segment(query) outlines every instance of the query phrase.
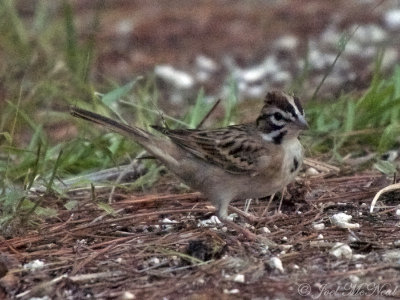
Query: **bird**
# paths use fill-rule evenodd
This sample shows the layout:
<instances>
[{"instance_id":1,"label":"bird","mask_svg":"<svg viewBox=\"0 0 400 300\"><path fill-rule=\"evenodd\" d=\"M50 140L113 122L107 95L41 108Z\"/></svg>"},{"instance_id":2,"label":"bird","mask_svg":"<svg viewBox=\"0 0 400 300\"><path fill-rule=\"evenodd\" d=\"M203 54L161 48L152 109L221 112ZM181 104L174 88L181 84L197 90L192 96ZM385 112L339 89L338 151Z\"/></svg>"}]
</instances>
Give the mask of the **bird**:
<instances>
[{"instance_id":1,"label":"bird","mask_svg":"<svg viewBox=\"0 0 400 300\"><path fill-rule=\"evenodd\" d=\"M252 122L213 129L172 129L155 125L151 127L160 134L155 134L141 128L124 124L96 113L73 106L69 109L72 116L96 123L126 136L139 144L163 164L183 182L191 188L202 193L216 208L217 216L222 220L227 220L229 203L234 200L265 197L273 194L281 190L294 180L300 169L303 159L303 148L298 138L300 133L309 128L304 111L299 99L282 91L269 91L266 96L261 110L256 119Z\"/></svg>"}]
</instances>

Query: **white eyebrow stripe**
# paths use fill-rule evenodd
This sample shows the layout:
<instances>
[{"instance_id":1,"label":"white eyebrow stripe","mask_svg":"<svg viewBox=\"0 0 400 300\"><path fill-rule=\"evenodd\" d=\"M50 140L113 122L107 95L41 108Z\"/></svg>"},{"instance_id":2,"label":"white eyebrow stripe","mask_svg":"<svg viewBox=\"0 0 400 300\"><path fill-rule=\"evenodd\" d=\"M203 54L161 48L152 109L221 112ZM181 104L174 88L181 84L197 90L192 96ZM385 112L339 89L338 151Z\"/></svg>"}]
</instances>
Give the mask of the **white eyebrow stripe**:
<instances>
[{"instance_id":1,"label":"white eyebrow stripe","mask_svg":"<svg viewBox=\"0 0 400 300\"><path fill-rule=\"evenodd\" d=\"M297 116L301 116L303 115L299 110L297 106L294 101L294 98L292 97L288 97L288 99L287 97L288 101L290 104L294 109Z\"/></svg>"}]
</instances>

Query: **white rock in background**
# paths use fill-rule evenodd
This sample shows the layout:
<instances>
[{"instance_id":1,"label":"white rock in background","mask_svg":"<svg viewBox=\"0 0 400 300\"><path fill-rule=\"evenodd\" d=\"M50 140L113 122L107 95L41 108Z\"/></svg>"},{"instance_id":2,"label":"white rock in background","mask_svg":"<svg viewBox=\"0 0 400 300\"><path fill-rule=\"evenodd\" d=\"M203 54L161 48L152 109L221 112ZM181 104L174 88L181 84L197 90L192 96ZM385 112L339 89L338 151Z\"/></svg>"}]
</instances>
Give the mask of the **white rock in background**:
<instances>
[{"instance_id":1,"label":"white rock in background","mask_svg":"<svg viewBox=\"0 0 400 300\"><path fill-rule=\"evenodd\" d=\"M333 47L336 47L340 41L341 35L338 30L336 26L332 25L331 25L327 27L326 30L321 33L320 38L321 42L326 45Z\"/></svg>"},{"instance_id":2,"label":"white rock in background","mask_svg":"<svg viewBox=\"0 0 400 300\"><path fill-rule=\"evenodd\" d=\"M393 47L389 47L385 49L384 50L384 54L382 58L381 67L382 70L388 70L392 68L398 61L398 50Z\"/></svg>"},{"instance_id":3,"label":"white rock in background","mask_svg":"<svg viewBox=\"0 0 400 300\"><path fill-rule=\"evenodd\" d=\"M133 19L128 18L127 19L123 19L119 21L116 25L116 30L117 34L122 35L126 35L131 34L134 28L134 24L132 20Z\"/></svg>"},{"instance_id":4,"label":"white rock in background","mask_svg":"<svg viewBox=\"0 0 400 300\"><path fill-rule=\"evenodd\" d=\"M218 66L216 62L210 58L203 55L198 55L195 60L195 64L197 69L195 76L198 81L203 83L211 79L214 73L218 70Z\"/></svg>"},{"instance_id":5,"label":"white rock in background","mask_svg":"<svg viewBox=\"0 0 400 300\"><path fill-rule=\"evenodd\" d=\"M319 48L318 50L318 45L314 42L310 43L310 47L308 59L309 59L309 63L312 68L316 70L321 70L331 65L334 61L336 57L336 54L328 53L323 53Z\"/></svg>"},{"instance_id":6,"label":"white rock in background","mask_svg":"<svg viewBox=\"0 0 400 300\"><path fill-rule=\"evenodd\" d=\"M367 24L357 27L355 24L352 28L351 31L356 30L352 38L357 41L365 45L366 44L372 44L384 42L387 38L387 34L385 30L378 26L374 24Z\"/></svg>"},{"instance_id":7,"label":"white rock in background","mask_svg":"<svg viewBox=\"0 0 400 300\"><path fill-rule=\"evenodd\" d=\"M331 223L336 226L340 228L353 229L358 228L361 226L357 223L349 223L349 222L352 218L352 216L344 213L338 213L329 218L331 222Z\"/></svg>"},{"instance_id":8,"label":"white rock in background","mask_svg":"<svg viewBox=\"0 0 400 300\"><path fill-rule=\"evenodd\" d=\"M189 89L193 87L195 83L195 82L192 76L191 76L187 73L176 69L169 65L159 65L154 68L155 75L163 80L168 83L179 89Z\"/></svg>"},{"instance_id":9,"label":"white rock in background","mask_svg":"<svg viewBox=\"0 0 400 300\"><path fill-rule=\"evenodd\" d=\"M246 98L264 98L266 93L267 93L268 87L268 85L267 84L263 85L259 84L260 85L246 85L241 91L242 95Z\"/></svg>"},{"instance_id":10,"label":"white rock in background","mask_svg":"<svg viewBox=\"0 0 400 300\"><path fill-rule=\"evenodd\" d=\"M292 76L290 72L281 70L283 71L276 72L278 73L273 74L271 81L278 84L285 84L289 82L292 78Z\"/></svg>"},{"instance_id":11,"label":"white rock in background","mask_svg":"<svg viewBox=\"0 0 400 300\"><path fill-rule=\"evenodd\" d=\"M283 36L282 36L273 42L273 47L277 50L292 51L296 49L299 43L299 41L297 37L292 35L285 35Z\"/></svg>"},{"instance_id":12,"label":"white rock in background","mask_svg":"<svg viewBox=\"0 0 400 300\"><path fill-rule=\"evenodd\" d=\"M384 22L387 27L392 30L399 30L400 28L400 9L393 9L386 12L385 11L384 18Z\"/></svg>"},{"instance_id":13,"label":"white rock in background","mask_svg":"<svg viewBox=\"0 0 400 300\"><path fill-rule=\"evenodd\" d=\"M260 81L265 80L268 75L272 75L280 71L280 66L275 56L269 56L260 64L247 69L238 70L237 72L237 76L239 79L244 81L248 83L254 83Z\"/></svg>"},{"instance_id":14,"label":"white rock in background","mask_svg":"<svg viewBox=\"0 0 400 300\"><path fill-rule=\"evenodd\" d=\"M352 39L350 39L346 44L343 54L345 55L358 56L363 52L363 49L358 42Z\"/></svg>"},{"instance_id":15,"label":"white rock in background","mask_svg":"<svg viewBox=\"0 0 400 300\"><path fill-rule=\"evenodd\" d=\"M328 252L332 255L338 258L342 258L351 259L352 257L352 250L349 245L340 242L336 242L338 243L335 243L331 250Z\"/></svg>"},{"instance_id":16,"label":"white rock in background","mask_svg":"<svg viewBox=\"0 0 400 300\"><path fill-rule=\"evenodd\" d=\"M215 72L218 70L218 66L216 62L212 59L206 56L202 55L198 55L195 60L196 66L200 69L210 72Z\"/></svg>"}]
</instances>

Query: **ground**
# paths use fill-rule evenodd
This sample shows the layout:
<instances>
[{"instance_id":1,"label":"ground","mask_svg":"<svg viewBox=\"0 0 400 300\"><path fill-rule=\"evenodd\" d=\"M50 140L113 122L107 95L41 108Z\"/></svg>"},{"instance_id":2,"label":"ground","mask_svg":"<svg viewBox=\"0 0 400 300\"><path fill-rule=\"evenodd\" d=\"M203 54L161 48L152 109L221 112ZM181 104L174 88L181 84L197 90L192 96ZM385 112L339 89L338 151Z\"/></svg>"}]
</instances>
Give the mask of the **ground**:
<instances>
[{"instance_id":1,"label":"ground","mask_svg":"<svg viewBox=\"0 0 400 300\"><path fill-rule=\"evenodd\" d=\"M145 192L127 193L118 189L110 208L98 204L100 200L108 201L109 189L96 189L96 202L90 190L73 190L62 196L48 195L42 203L59 209L58 214L19 231L15 236L0 237L0 298L83 299L289 299L341 299L347 295L355 299L400 298L400 242L398 192L387 193L380 198L374 211L370 214L370 204L377 192L394 181L375 171L364 171L342 166L310 176L305 166L299 178L288 189L279 213L279 196L268 206L269 199L252 200L248 212L261 219L251 224L241 217L236 218L237 224L258 235L256 240L250 240L241 233L227 226L213 222L214 207L197 192L183 192L177 181L168 177ZM382 26L386 30L384 39L377 34L374 43L379 45L397 32L383 19L385 11L394 5L390 0L383 3L350 1L253 1L251 6L241 1L174 1L120 1L108 2L103 11L95 67L91 74L92 80L99 82L108 78L123 82L150 71L158 64L171 65L198 79L188 88L176 87L160 75L160 88L165 94L166 106L182 105L182 99L173 98L178 94L190 98L203 83L207 93L220 96L228 73L235 69L238 82L244 81L239 92L243 98L251 98L266 87L266 81L273 83L267 87L283 88L302 71L297 64L309 47L315 57L302 96L310 96L322 74L326 71L338 42L332 39L329 23L343 32L355 24ZM368 86L375 51L365 46L365 37L358 35L358 43L352 49L361 49L358 57L351 52L346 54L337 74L323 86L322 92L334 95L351 90L359 91ZM274 76L267 74L249 80L249 72L254 75L253 67L268 59L271 50L284 67L279 67ZM74 1L79 20L80 36L88 35L85 24L93 12L93 1ZM199 78L196 59L203 54L216 62L216 69L208 72L205 81ZM331 219L340 212L353 217L345 229ZM295 37L296 47L272 44L282 35ZM313 52L313 42L325 40L320 52ZM77 205L70 210L62 206L70 200L78 200ZM246 202L238 200L231 205L243 211ZM28 6L19 10L29 18L31 12ZM392 55L389 65L398 57L389 44Z\"/></svg>"},{"instance_id":2,"label":"ground","mask_svg":"<svg viewBox=\"0 0 400 300\"><path fill-rule=\"evenodd\" d=\"M355 299L378 299L399 297L399 248L400 234L395 203L399 193L381 198L374 214L369 213L371 200L378 190L389 183L377 172L346 176L328 175L312 178L301 178L290 188L283 202L281 215L276 212L280 199L275 199L260 222L249 225L242 219L237 223L258 235L257 240L251 241L240 233L222 225L217 225L209 220L213 213L213 207L197 193L128 195L119 192L115 196L116 201L112 204L115 214L108 214L93 202L89 192L74 192L68 196L79 200L79 205L72 210L60 210L58 215L28 234L3 241L0 247L2 261L11 271L1 279L3 297L12 296L21 299L48 296L52 299L82 299L86 298L105 299L171 299L183 298L194 299L264 299L268 297L284 299L296 299L313 297L340 299L346 294ZM359 228L342 228L329 219L341 212L352 216L351 224L359 224ZM269 199L263 199L250 204L249 212L256 216L262 216ZM337 257L332 254L337 242L343 243L352 249L350 253L345 251ZM274 256L280 259L283 267L272 263ZM240 201L232 205L243 210L244 203ZM36 261L37 269L27 263ZM107 197L108 193L100 193L98 197Z\"/></svg>"}]
</instances>

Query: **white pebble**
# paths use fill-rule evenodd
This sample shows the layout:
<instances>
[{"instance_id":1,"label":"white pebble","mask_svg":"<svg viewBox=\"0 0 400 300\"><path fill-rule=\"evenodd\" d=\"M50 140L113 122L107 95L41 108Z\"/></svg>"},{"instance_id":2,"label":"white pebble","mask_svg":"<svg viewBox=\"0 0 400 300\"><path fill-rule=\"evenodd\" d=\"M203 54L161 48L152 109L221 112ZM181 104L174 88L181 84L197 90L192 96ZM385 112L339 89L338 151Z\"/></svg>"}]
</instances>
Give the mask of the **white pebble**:
<instances>
[{"instance_id":1,"label":"white pebble","mask_svg":"<svg viewBox=\"0 0 400 300\"><path fill-rule=\"evenodd\" d=\"M290 35L285 35L274 41L273 45L277 50L281 50L290 51L295 50L295 48L297 48L299 42L296 36Z\"/></svg>"},{"instance_id":2,"label":"white pebble","mask_svg":"<svg viewBox=\"0 0 400 300\"><path fill-rule=\"evenodd\" d=\"M357 223L349 223L349 222L352 218L352 216L344 213L338 213L329 218L331 222L331 223L336 226L340 228L353 229L358 228L361 226Z\"/></svg>"},{"instance_id":3,"label":"white pebble","mask_svg":"<svg viewBox=\"0 0 400 300\"><path fill-rule=\"evenodd\" d=\"M399 216L400 216L400 209L397 209L396 211L396 215Z\"/></svg>"},{"instance_id":4,"label":"white pebble","mask_svg":"<svg viewBox=\"0 0 400 300\"><path fill-rule=\"evenodd\" d=\"M272 257L269 261L269 263L270 267L274 269L278 269L279 271L283 273L284 271L283 267L282 262L278 257Z\"/></svg>"},{"instance_id":5,"label":"white pebble","mask_svg":"<svg viewBox=\"0 0 400 300\"><path fill-rule=\"evenodd\" d=\"M245 281L245 276L242 274L237 274L233 279L234 282L244 283Z\"/></svg>"},{"instance_id":6,"label":"white pebble","mask_svg":"<svg viewBox=\"0 0 400 300\"><path fill-rule=\"evenodd\" d=\"M368 24L357 27L354 25L353 29L357 28L353 36L353 39L363 44L379 43L384 41L387 37L387 33L380 27L374 24Z\"/></svg>"},{"instance_id":7,"label":"white pebble","mask_svg":"<svg viewBox=\"0 0 400 300\"><path fill-rule=\"evenodd\" d=\"M189 89L193 87L194 85L194 79L190 75L185 72L176 69L169 65L158 65L160 66L156 66L154 71L156 75L157 76L167 82L180 89Z\"/></svg>"},{"instance_id":8,"label":"white pebble","mask_svg":"<svg viewBox=\"0 0 400 300\"><path fill-rule=\"evenodd\" d=\"M35 260L23 265L23 268L29 270L33 271L41 269L45 266L45 263L42 261L38 259Z\"/></svg>"},{"instance_id":9,"label":"white pebble","mask_svg":"<svg viewBox=\"0 0 400 300\"><path fill-rule=\"evenodd\" d=\"M394 246L399 247L400 247L400 240L397 240L393 242Z\"/></svg>"},{"instance_id":10,"label":"white pebble","mask_svg":"<svg viewBox=\"0 0 400 300\"><path fill-rule=\"evenodd\" d=\"M198 67L203 70L210 72L214 72L218 70L218 66L216 62L210 58L203 55L199 55L198 57L197 55L195 62L197 66Z\"/></svg>"},{"instance_id":11,"label":"white pebble","mask_svg":"<svg viewBox=\"0 0 400 300\"><path fill-rule=\"evenodd\" d=\"M392 261L395 260L400 260L400 250L391 250L387 251L387 252L383 254L383 258L386 260Z\"/></svg>"},{"instance_id":12,"label":"white pebble","mask_svg":"<svg viewBox=\"0 0 400 300\"><path fill-rule=\"evenodd\" d=\"M353 260L357 260L366 258L366 255L360 254L354 254L352 257Z\"/></svg>"},{"instance_id":13,"label":"white pebble","mask_svg":"<svg viewBox=\"0 0 400 300\"><path fill-rule=\"evenodd\" d=\"M174 226L169 224L174 224L179 223L179 222L175 220L171 220L168 218L164 218L162 221L162 223L166 223L167 224L163 224L162 227L163 228L168 231L173 229Z\"/></svg>"},{"instance_id":14,"label":"white pebble","mask_svg":"<svg viewBox=\"0 0 400 300\"><path fill-rule=\"evenodd\" d=\"M135 294L132 293L128 291L126 291L122 294L121 299L124 300L129 300L136 299L136 298Z\"/></svg>"},{"instance_id":15,"label":"white pebble","mask_svg":"<svg viewBox=\"0 0 400 300\"><path fill-rule=\"evenodd\" d=\"M323 223L319 223L317 224L313 224L313 229L316 230L321 230L325 229L325 224Z\"/></svg>"},{"instance_id":16,"label":"white pebble","mask_svg":"<svg viewBox=\"0 0 400 300\"><path fill-rule=\"evenodd\" d=\"M233 290L224 289L223 292L225 294L238 294L240 292L239 289L231 289Z\"/></svg>"},{"instance_id":17,"label":"white pebble","mask_svg":"<svg viewBox=\"0 0 400 300\"><path fill-rule=\"evenodd\" d=\"M149 262L155 265L158 265L160 263L160 259L156 257L152 257L154 258L151 258Z\"/></svg>"},{"instance_id":18,"label":"white pebble","mask_svg":"<svg viewBox=\"0 0 400 300\"><path fill-rule=\"evenodd\" d=\"M392 30L396 30L400 29L400 9L394 9L387 11L384 15L384 21L387 27Z\"/></svg>"},{"instance_id":19,"label":"white pebble","mask_svg":"<svg viewBox=\"0 0 400 300\"><path fill-rule=\"evenodd\" d=\"M311 167L307 168L307 169L305 173L306 176L314 176L319 175L319 173L315 168Z\"/></svg>"},{"instance_id":20,"label":"white pebble","mask_svg":"<svg viewBox=\"0 0 400 300\"><path fill-rule=\"evenodd\" d=\"M354 275L349 275L349 280L354 284L359 282L360 280L360 278L358 276Z\"/></svg>"},{"instance_id":21,"label":"white pebble","mask_svg":"<svg viewBox=\"0 0 400 300\"><path fill-rule=\"evenodd\" d=\"M266 234L270 234L271 232L268 228L264 226L264 227L261 228L261 232Z\"/></svg>"},{"instance_id":22,"label":"white pebble","mask_svg":"<svg viewBox=\"0 0 400 300\"><path fill-rule=\"evenodd\" d=\"M351 259L352 257L352 250L349 245L340 242L336 242L329 252L332 255L338 258L344 258Z\"/></svg>"},{"instance_id":23,"label":"white pebble","mask_svg":"<svg viewBox=\"0 0 400 300\"><path fill-rule=\"evenodd\" d=\"M205 227L218 225L222 223L217 216L214 215L209 218L211 219L202 220L198 222L197 226L200 227Z\"/></svg>"}]
</instances>

